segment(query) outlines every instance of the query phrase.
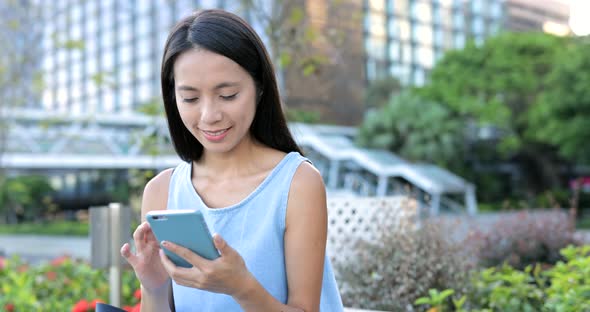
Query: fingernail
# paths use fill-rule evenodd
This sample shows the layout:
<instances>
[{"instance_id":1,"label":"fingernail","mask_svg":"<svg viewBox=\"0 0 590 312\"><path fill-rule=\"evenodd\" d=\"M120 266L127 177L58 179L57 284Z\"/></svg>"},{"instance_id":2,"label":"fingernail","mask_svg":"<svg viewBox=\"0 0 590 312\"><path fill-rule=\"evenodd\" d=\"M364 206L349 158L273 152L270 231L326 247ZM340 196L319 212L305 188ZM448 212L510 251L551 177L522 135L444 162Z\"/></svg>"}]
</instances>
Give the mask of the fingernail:
<instances>
[{"instance_id":1,"label":"fingernail","mask_svg":"<svg viewBox=\"0 0 590 312\"><path fill-rule=\"evenodd\" d=\"M161 244L163 246L167 246L168 244L168 242L166 241L162 241Z\"/></svg>"},{"instance_id":2,"label":"fingernail","mask_svg":"<svg viewBox=\"0 0 590 312\"><path fill-rule=\"evenodd\" d=\"M219 234L215 233L217 234L214 234L214 239L216 243L221 243L222 241L222 240Z\"/></svg>"}]
</instances>

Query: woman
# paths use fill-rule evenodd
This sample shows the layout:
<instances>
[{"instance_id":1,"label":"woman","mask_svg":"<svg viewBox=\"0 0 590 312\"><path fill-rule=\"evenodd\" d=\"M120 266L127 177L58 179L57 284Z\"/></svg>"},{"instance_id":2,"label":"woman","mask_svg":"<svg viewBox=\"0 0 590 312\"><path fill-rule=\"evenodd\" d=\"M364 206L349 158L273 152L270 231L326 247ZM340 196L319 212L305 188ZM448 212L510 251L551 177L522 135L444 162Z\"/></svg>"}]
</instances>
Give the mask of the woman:
<instances>
[{"instance_id":1,"label":"woman","mask_svg":"<svg viewBox=\"0 0 590 312\"><path fill-rule=\"evenodd\" d=\"M249 25L237 16L221 10L203 10L180 21L169 35L164 52L161 77L163 99L172 141L178 154L185 162L175 168L163 171L146 185L142 203L142 220L149 211L167 209L198 209L202 211L209 226L215 234L213 240L222 257L211 262L180 246L164 241L163 247L179 255L194 266L189 269L175 266L162 252L148 224L144 221L133 234L137 252L133 255L128 244L122 246L121 253L133 267L142 287L142 311L204 311L342 311L342 305L330 263L325 254L327 219L325 188L319 173L302 155L289 131L282 110L274 72L269 56L260 39Z\"/></svg>"}]
</instances>

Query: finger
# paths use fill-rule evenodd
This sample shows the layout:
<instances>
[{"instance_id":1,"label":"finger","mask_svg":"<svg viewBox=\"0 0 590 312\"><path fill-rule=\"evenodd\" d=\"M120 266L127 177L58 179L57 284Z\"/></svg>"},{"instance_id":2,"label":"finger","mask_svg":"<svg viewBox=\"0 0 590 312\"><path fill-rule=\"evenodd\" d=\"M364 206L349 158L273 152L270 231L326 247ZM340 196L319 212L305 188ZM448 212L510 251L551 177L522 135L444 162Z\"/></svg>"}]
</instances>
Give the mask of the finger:
<instances>
[{"instance_id":1,"label":"finger","mask_svg":"<svg viewBox=\"0 0 590 312\"><path fill-rule=\"evenodd\" d=\"M129 243L125 243L122 247L120 251L121 255L134 267L136 262L136 255L135 255L132 253L131 252Z\"/></svg>"},{"instance_id":2,"label":"finger","mask_svg":"<svg viewBox=\"0 0 590 312\"><path fill-rule=\"evenodd\" d=\"M174 253L188 262L194 266L194 267L201 268L209 261L205 259L200 256L189 249L179 245L172 243L168 241L162 241L162 246L168 250Z\"/></svg>"},{"instance_id":3,"label":"finger","mask_svg":"<svg viewBox=\"0 0 590 312\"><path fill-rule=\"evenodd\" d=\"M215 247L219 250L222 256L227 256L235 252L235 251L219 234L215 233L213 236L213 239Z\"/></svg>"},{"instance_id":4,"label":"finger","mask_svg":"<svg viewBox=\"0 0 590 312\"><path fill-rule=\"evenodd\" d=\"M192 276L194 279L195 271L200 275L200 270L193 266L193 268L187 268L176 266L176 264L170 260L166 254L163 249L159 249L159 254L162 264L170 277L176 282L181 285L189 286L191 284Z\"/></svg>"},{"instance_id":5,"label":"finger","mask_svg":"<svg viewBox=\"0 0 590 312\"><path fill-rule=\"evenodd\" d=\"M136 250L139 251L143 250L146 244L145 239L146 226L146 222L141 223L133 233L133 237L135 244Z\"/></svg>"}]
</instances>

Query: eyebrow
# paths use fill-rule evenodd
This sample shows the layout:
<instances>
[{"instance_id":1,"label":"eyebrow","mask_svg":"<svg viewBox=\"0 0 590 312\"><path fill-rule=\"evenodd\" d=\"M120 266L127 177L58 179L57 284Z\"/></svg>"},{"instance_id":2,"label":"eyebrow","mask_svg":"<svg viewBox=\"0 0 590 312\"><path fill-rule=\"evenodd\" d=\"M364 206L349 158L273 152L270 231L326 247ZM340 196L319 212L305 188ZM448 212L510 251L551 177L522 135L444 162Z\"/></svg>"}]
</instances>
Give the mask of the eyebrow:
<instances>
[{"instance_id":1,"label":"eyebrow","mask_svg":"<svg viewBox=\"0 0 590 312\"><path fill-rule=\"evenodd\" d=\"M237 82L224 82L219 84L214 87L214 90L216 90L228 87L234 87L239 85L239 83ZM200 91L196 88L191 86L185 85L180 85L182 86L178 86L178 90L191 91Z\"/></svg>"}]
</instances>

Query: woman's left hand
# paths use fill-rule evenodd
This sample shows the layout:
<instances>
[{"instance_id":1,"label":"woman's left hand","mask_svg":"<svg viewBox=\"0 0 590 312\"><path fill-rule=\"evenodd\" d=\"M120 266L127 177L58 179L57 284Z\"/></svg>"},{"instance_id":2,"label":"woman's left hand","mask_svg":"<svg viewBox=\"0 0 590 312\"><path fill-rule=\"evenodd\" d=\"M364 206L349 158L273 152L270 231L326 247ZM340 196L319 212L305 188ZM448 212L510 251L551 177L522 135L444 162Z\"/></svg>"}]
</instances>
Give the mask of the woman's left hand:
<instances>
[{"instance_id":1,"label":"woman's left hand","mask_svg":"<svg viewBox=\"0 0 590 312\"><path fill-rule=\"evenodd\" d=\"M215 234L213 238L215 246L220 252L221 256L214 260L209 260L202 257L188 249L170 242L162 242L163 247L183 258L194 266L190 268L177 267L173 262L168 259L163 250L160 250L160 255L163 266L170 276L177 284L218 293L223 293L234 297L238 295L238 292L245 290L245 286L252 277L250 272L247 269L244 261L240 254L230 246L226 242L220 235Z\"/></svg>"}]
</instances>

